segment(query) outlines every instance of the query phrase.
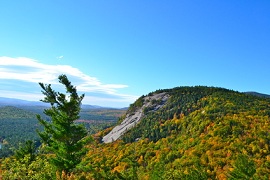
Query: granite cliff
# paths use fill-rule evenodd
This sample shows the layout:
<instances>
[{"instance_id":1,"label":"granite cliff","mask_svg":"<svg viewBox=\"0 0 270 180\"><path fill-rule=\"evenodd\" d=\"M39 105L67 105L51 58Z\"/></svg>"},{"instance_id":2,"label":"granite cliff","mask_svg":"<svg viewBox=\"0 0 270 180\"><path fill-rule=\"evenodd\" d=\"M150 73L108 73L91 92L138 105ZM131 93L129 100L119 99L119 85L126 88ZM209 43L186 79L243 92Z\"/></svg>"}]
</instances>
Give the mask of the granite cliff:
<instances>
[{"instance_id":1,"label":"granite cliff","mask_svg":"<svg viewBox=\"0 0 270 180\"><path fill-rule=\"evenodd\" d=\"M143 102L142 104L133 108L130 108L125 116L124 120L118 125L113 128L108 134L103 137L102 141L105 143L109 143L114 141L118 139L130 129L134 127L144 116L144 112L147 110L156 111L163 107L166 103L169 97L169 94L165 92L161 92L163 93L157 93L146 96L142 96L139 100L136 101L140 102L139 101Z\"/></svg>"}]
</instances>

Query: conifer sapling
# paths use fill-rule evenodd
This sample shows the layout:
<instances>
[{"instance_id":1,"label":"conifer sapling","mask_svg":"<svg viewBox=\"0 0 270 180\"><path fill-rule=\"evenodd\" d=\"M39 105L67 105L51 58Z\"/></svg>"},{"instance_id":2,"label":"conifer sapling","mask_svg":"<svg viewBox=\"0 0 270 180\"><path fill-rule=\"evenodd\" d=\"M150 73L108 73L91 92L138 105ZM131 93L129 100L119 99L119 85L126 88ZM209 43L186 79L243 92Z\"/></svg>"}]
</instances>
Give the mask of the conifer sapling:
<instances>
[{"instance_id":1,"label":"conifer sapling","mask_svg":"<svg viewBox=\"0 0 270 180\"><path fill-rule=\"evenodd\" d=\"M39 83L42 89L42 93L46 96L42 101L46 103L50 103L51 107L44 110L44 114L50 117L51 121L43 120L39 114L37 117L39 121L44 127L44 132L37 131L40 137L46 150L50 153L54 154L50 159L52 164L56 167L57 171L61 172L70 173L81 161L82 157L86 152L85 145L90 139L90 137L87 137L87 131L84 126L76 124L75 121L79 118L79 114L81 109L81 103L85 95L83 94L79 96L77 93L76 87L74 87L68 79L66 75L60 75L58 78L60 83L64 85L66 90L66 94L54 91L51 87L51 84L47 85L42 83Z\"/></svg>"}]
</instances>

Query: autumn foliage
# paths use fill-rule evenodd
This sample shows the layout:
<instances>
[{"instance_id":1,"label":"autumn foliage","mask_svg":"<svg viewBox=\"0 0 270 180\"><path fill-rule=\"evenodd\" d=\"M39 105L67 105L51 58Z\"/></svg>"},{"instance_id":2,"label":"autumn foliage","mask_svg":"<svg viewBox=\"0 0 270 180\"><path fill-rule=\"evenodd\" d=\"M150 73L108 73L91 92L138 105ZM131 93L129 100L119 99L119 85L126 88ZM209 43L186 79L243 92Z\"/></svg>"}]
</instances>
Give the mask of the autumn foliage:
<instances>
[{"instance_id":1,"label":"autumn foliage","mask_svg":"<svg viewBox=\"0 0 270 180\"><path fill-rule=\"evenodd\" d=\"M106 144L100 142L101 137L110 130L97 133L94 137L97 140L92 143L85 146L89 151L83 158L81 163L76 166L76 170L72 174L72 178L77 179L195 179L270 179L270 99L245 94L221 88L205 87L197 86L199 87L182 87L165 90L160 90L151 93L167 92L170 96L167 104L162 108L157 111L146 111L143 118L137 126L123 135L121 140ZM6 158L3 163L9 163L12 158ZM4 167L2 172L6 175L9 170ZM141 98L139 104L143 103ZM130 106L134 109L136 105Z\"/></svg>"}]
</instances>

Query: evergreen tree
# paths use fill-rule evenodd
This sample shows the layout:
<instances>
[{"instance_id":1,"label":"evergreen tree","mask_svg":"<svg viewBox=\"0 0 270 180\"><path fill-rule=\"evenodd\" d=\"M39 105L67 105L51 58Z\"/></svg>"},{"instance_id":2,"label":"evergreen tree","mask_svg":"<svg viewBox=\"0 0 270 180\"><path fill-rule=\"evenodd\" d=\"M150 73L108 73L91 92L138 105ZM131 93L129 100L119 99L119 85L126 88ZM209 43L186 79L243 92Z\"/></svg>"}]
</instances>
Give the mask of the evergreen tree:
<instances>
[{"instance_id":1,"label":"evergreen tree","mask_svg":"<svg viewBox=\"0 0 270 180\"><path fill-rule=\"evenodd\" d=\"M49 160L56 168L58 172L68 174L81 162L82 157L86 152L85 145L90 138L85 136L87 136L87 132L85 128L81 125L75 124L75 120L79 119L79 113L81 109L81 102L84 98L84 94L80 96L77 93L76 87L74 87L68 79L66 75L60 75L58 78L60 83L64 85L66 90L66 94L54 91L51 87L51 84L45 86L43 83L39 83L42 89L42 92L45 96L44 100L40 100L46 103L50 103L51 107L49 109L45 109L43 113L50 117L51 117L51 121L47 121L41 118L40 114L37 117L39 121L44 127L44 132L37 131L47 151L55 155Z\"/></svg>"},{"instance_id":2,"label":"evergreen tree","mask_svg":"<svg viewBox=\"0 0 270 180\"><path fill-rule=\"evenodd\" d=\"M32 161L35 159L36 155L36 147L34 141L28 140L28 142L27 140L23 146L19 146L21 147L19 149L15 151L15 156L17 160L23 159L26 155L29 155L29 160Z\"/></svg>"}]
</instances>

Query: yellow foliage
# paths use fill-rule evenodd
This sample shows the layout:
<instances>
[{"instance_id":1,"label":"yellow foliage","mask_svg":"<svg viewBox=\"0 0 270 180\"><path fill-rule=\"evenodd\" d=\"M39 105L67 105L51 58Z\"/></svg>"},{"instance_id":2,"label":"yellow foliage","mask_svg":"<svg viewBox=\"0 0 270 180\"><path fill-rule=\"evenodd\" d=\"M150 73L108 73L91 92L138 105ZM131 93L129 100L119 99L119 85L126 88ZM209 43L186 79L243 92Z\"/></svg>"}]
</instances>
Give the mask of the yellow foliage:
<instances>
[{"instance_id":1,"label":"yellow foliage","mask_svg":"<svg viewBox=\"0 0 270 180\"><path fill-rule=\"evenodd\" d=\"M141 166L143 164L144 160L142 154L138 160L138 162Z\"/></svg>"},{"instance_id":2,"label":"yellow foliage","mask_svg":"<svg viewBox=\"0 0 270 180\"><path fill-rule=\"evenodd\" d=\"M217 174L217 179L222 180L226 180L227 179L227 175L223 173L222 173L218 175Z\"/></svg>"},{"instance_id":3,"label":"yellow foliage","mask_svg":"<svg viewBox=\"0 0 270 180\"><path fill-rule=\"evenodd\" d=\"M115 168L111 171L114 172L119 172L119 173L123 171L127 168L128 164L125 162L120 162L118 166L114 167Z\"/></svg>"}]
</instances>

